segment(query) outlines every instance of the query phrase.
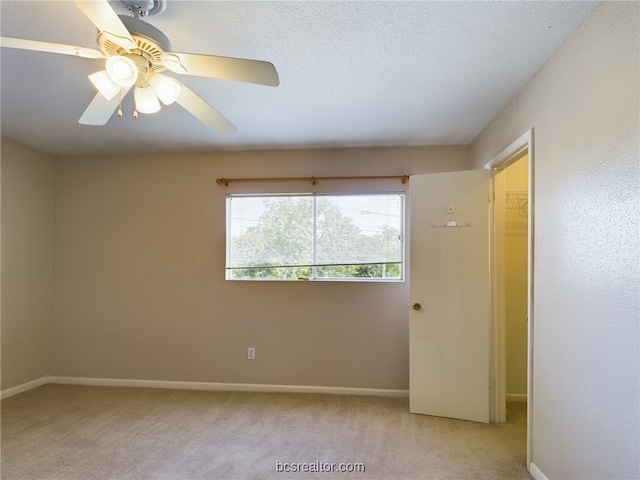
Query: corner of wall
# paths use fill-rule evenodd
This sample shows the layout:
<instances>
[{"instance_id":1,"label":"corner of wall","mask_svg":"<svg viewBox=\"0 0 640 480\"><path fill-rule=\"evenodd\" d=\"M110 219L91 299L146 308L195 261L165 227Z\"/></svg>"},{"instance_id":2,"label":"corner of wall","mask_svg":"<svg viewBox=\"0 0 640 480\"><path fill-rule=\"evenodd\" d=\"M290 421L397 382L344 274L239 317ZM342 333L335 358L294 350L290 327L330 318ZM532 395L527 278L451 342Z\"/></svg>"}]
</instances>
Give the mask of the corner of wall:
<instances>
[{"instance_id":1,"label":"corner of wall","mask_svg":"<svg viewBox=\"0 0 640 480\"><path fill-rule=\"evenodd\" d=\"M13 140L2 137L0 146L2 154L0 193L2 197L1 225L2 233L2 255L0 288L2 292L1 317L0 321L3 332L1 354L3 395L6 390L41 381L49 372L49 337L51 281L53 194L53 157L31 149Z\"/></svg>"}]
</instances>

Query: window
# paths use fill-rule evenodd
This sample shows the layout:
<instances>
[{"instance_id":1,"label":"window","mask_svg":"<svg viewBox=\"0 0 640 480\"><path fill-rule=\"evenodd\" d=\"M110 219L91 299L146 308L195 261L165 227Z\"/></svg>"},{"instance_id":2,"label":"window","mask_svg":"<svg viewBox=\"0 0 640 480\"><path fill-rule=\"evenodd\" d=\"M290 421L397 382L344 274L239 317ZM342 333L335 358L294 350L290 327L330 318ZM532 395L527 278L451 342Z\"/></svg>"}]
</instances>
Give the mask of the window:
<instances>
[{"instance_id":1,"label":"window","mask_svg":"<svg viewBox=\"0 0 640 480\"><path fill-rule=\"evenodd\" d=\"M363 194L228 195L227 203L227 280L297 280L301 279L364 280L402 280L404 271L404 193L375 193Z\"/></svg>"}]
</instances>

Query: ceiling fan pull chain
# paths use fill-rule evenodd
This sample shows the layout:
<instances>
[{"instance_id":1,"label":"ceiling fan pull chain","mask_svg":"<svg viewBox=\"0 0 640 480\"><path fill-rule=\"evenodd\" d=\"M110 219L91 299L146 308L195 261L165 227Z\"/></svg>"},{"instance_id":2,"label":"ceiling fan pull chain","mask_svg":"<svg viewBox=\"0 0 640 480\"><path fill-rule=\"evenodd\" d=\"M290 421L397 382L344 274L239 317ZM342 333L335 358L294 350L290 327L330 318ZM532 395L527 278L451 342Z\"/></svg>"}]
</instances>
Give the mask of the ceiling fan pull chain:
<instances>
[{"instance_id":1,"label":"ceiling fan pull chain","mask_svg":"<svg viewBox=\"0 0 640 480\"><path fill-rule=\"evenodd\" d=\"M123 114L122 109L122 104L121 106L122 100L122 91L121 89L118 95L119 95L119 101L117 113L118 117L120 117L121 118Z\"/></svg>"},{"instance_id":2,"label":"ceiling fan pull chain","mask_svg":"<svg viewBox=\"0 0 640 480\"><path fill-rule=\"evenodd\" d=\"M134 109L133 113L133 117L136 118L138 118L138 111Z\"/></svg>"}]
</instances>

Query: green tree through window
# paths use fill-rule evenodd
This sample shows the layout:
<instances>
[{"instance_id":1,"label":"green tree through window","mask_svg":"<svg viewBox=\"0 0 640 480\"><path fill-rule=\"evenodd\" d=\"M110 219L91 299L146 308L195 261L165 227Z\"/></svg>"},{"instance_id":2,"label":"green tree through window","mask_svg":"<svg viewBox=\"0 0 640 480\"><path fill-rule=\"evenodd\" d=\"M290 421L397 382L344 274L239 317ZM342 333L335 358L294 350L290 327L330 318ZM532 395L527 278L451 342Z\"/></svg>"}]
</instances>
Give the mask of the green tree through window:
<instances>
[{"instance_id":1,"label":"green tree through window","mask_svg":"<svg viewBox=\"0 0 640 480\"><path fill-rule=\"evenodd\" d=\"M402 280L403 254L403 194L393 194L341 195L232 196L228 196L227 215L227 279L241 279L268 280L310 278L315 279L381 279Z\"/></svg>"}]
</instances>

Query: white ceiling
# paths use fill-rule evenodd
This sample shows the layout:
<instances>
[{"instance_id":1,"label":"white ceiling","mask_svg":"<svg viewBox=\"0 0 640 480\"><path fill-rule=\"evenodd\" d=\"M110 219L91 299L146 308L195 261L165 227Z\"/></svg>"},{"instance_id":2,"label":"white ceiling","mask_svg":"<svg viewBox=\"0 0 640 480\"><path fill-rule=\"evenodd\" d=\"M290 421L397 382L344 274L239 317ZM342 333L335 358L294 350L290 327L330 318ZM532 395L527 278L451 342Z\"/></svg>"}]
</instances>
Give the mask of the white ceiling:
<instances>
[{"instance_id":1,"label":"white ceiling","mask_svg":"<svg viewBox=\"0 0 640 480\"><path fill-rule=\"evenodd\" d=\"M179 79L239 127L236 134L220 138L175 103L155 114L131 118L133 99L126 97L122 119L114 115L105 127L79 125L77 121L96 92L86 76L103 68L103 61L6 48L1 48L1 134L48 154L63 155L209 151L238 149L402 145L455 145L468 144L525 84L590 13L598 2L579 1L491 2L416 1L360 2L332 1L169 1L164 13L146 19L169 36L174 51L258 59L272 62L279 71L281 86L271 87L182 75ZM48 1L0 1L1 35L95 47L96 29L72 2ZM126 9L114 3L114 10L123 15Z\"/></svg>"}]
</instances>

